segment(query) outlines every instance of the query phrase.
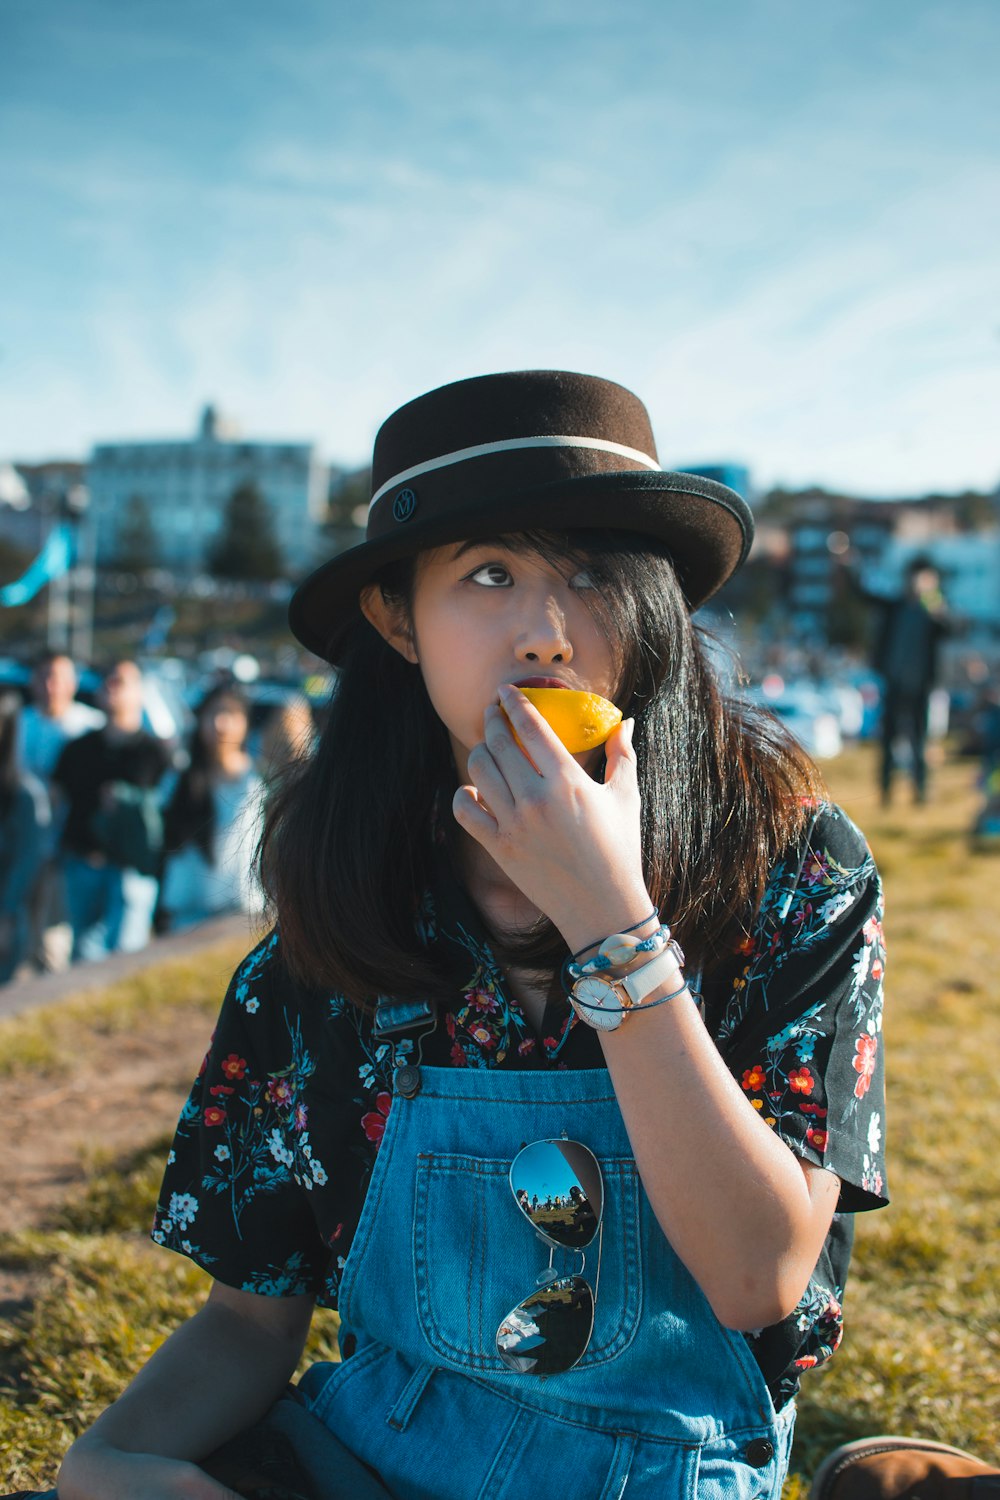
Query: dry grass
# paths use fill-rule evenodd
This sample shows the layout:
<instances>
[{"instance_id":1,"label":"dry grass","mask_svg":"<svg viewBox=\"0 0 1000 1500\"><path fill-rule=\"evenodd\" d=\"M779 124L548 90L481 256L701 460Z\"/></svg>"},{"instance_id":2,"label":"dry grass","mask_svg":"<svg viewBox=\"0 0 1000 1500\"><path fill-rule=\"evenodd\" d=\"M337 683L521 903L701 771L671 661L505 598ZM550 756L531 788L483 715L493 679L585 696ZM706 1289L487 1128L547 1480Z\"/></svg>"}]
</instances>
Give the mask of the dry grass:
<instances>
[{"instance_id":1,"label":"dry grass","mask_svg":"<svg viewBox=\"0 0 1000 1500\"><path fill-rule=\"evenodd\" d=\"M846 1300L848 1334L830 1368L805 1379L787 1500L803 1500L818 1458L839 1442L883 1430L935 1437L993 1459L1000 1420L1000 1245L997 1220L1000 1186L995 1130L997 1060L1000 1056L1000 857L971 853L967 835L975 808L974 766L961 762L940 766L930 806L882 810L875 799L870 755L857 749L828 767L833 792L866 832L886 878L889 957L886 1041L889 1074L888 1139L892 1207L859 1219L854 1269ZM97 1164L86 1194L63 1207L50 1229L6 1238L0 1245L0 1269L30 1272L32 1293L0 1338L0 1481L12 1486L51 1482L57 1457L75 1430L86 1424L205 1289L201 1273L148 1247L134 1225L145 1222L159 1178L163 1142L143 1142L127 1163ZM68 1005L34 1026L8 1022L0 1031L8 1069L36 1065L67 1068L81 1039L84 1019ZM139 1024L149 992L87 1001L88 1028L96 1012L107 1026ZM321 1319L309 1355L328 1354L334 1320ZM202 984L211 965L199 960Z\"/></svg>"},{"instance_id":2,"label":"dry grass","mask_svg":"<svg viewBox=\"0 0 1000 1500\"><path fill-rule=\"evenodd\" d=\"M891 1207L859 1218L852 1276L846 1299L847 1331L844 1346L827 1369L804 1381L793 1468L807 1477L830 1446L872 1433L891 1432L941 1439L995 1461L1000 1427L1000 1169L994 1130L1000 1050L1000 854L973 854L967 837L977 803L974 764L948 761L938 768L929 806L880 808L874 792L873 765L868 754L857 750L828 768L834 793L867 834L885 880L888 955L885 1033L888 1085L887 1135ZM790 1483L788 1500L805 1493L804 1483Z\"/></svg>"}]
</instances>

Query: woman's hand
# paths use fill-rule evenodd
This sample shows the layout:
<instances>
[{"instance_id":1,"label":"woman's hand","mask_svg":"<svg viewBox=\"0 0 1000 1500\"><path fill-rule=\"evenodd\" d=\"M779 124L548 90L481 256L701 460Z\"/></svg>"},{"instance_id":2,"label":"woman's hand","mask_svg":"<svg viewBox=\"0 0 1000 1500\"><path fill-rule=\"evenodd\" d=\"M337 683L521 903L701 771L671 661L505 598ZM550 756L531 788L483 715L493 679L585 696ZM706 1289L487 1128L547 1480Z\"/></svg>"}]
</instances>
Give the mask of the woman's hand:
<instances>
[{"instance_id":1,"label":"woman's hand","mask_svg":"<svg viewBox=\"0 0 1000 1500\"><path fill-rule=\"evenodd\" d=\"M471 784L458 788L452 805L457 822L486 850L509 879L559 928L571 950L633 924L652 909L643 874L640 828L640 805L630 719L618 726L604 746L607 764L604 783L597 782L565 748L539 713L515 687L500 688L501 707L490 707L485 714L485 741L471 750L468 765Z\"/></svg>"},{"instance_id":2,"label":"woman's hand","mask_svg":"<svg viewBox=\"0 0 1000 1500\"><path fill-rule=\"evenodd\" d=\"M68 1452L59 1473L58 1484L59 1500L239 1500L236 1492L222 1486L194 1464L174 1459L139 1453L123 1452L85 1435Z\"/></svg>"}]
</instances>

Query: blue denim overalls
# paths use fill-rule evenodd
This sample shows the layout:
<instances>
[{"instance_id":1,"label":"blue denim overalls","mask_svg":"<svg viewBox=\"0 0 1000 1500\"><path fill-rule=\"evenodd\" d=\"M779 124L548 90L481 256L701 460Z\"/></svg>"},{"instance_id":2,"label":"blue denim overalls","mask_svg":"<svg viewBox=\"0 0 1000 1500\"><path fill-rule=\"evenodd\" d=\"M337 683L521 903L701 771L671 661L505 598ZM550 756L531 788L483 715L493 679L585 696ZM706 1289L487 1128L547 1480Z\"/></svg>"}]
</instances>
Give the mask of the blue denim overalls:
<instances>
[{"instance_id":1,"label":"blue denim overalls","mask_svg":"<svg viewBox=\"0 0 1000 1500\"><path fill-rule=\"evenodd\" d=\"M744 1500L779 1497L792 1439L793 1405L776 1415L763 1378L743 1336L723 1328L657 1225L641 1185L609 1075L605 1070L544 1072L423 1067L416 1097L396 1093L340 1288L342 1364L317 1364L299 1387L314 1415L352 1452L377 1471L395 1500L525 1500L571 1493L576 1500ZM579 1366L546 1379L509 1370L496 1354L495 1332L506 1315L532 1292L549 1253L516 1206L507 1177L511 1161L523 1144L564 1135L588 1145L599 1159L605 1183L603 1242L593 1338ZM580 1253L555 1250L556 1269L579 1272ZM587 1252L586 1279L596 1285L597 1241Z\"/></svg>"}]
</instances>

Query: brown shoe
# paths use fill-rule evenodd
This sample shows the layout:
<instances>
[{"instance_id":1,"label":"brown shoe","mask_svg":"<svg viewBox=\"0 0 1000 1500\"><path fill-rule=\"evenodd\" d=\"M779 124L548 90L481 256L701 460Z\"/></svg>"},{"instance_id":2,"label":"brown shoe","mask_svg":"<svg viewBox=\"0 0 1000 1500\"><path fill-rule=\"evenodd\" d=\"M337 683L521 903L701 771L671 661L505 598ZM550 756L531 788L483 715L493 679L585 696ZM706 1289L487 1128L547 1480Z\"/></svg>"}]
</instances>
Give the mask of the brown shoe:
<instances>
[{"instance_id":1,"label":"brown shoe","mask_svg":"<svg viewBox=\"0 0 1000 1500\"><path fill-rule=\"evenodd\" d=\"M931 1441L902 1437L878 1436L843 1445L826 1458L814 1478L808 1500L988 1500L988 1496L1000 1500L1000 1471L959 1449Z\"/></svg>"}]
</instances>

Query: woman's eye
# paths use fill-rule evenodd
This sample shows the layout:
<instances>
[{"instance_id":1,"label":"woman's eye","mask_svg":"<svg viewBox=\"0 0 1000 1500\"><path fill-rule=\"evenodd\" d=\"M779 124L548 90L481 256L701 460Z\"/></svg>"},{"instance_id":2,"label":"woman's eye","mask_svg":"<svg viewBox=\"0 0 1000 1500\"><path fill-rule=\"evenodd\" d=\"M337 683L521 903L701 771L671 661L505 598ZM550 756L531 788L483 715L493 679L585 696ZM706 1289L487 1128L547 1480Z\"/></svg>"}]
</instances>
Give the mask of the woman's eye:
<instances>
[{"instance_id":1,"label":"woman's eye","mask_svg":"<svg viewBox=\"0 0 1000 1500\"><path fill-rule=\"evenodd\" d=\"M512 585L512 579L508 569L499 564L491 563L477 569L468 576L477 583L487 587L508 587Z\"/></svg>"}]
</instances>

